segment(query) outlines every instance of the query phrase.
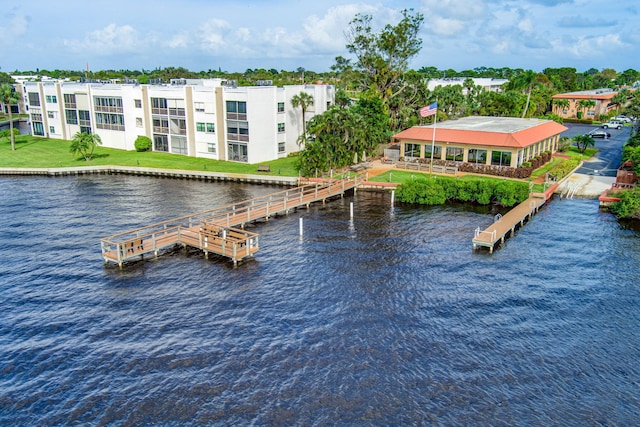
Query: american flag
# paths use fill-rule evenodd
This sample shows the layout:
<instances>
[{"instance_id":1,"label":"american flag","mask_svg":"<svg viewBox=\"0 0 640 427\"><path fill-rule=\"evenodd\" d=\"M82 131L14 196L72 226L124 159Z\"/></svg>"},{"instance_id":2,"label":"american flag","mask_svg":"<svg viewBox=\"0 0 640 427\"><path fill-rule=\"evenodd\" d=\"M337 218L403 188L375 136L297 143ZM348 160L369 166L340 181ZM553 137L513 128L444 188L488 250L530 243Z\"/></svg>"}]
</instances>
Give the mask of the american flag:
<instances>
[{"instance_id":1,"label":"american flag","mask_svg":"<svg viewBox=\"0 0 640 427\"><path fill-rule=\"evenodd\" d=\"M433 115L436 114L437 110L437 102L435 102L431 104L420 109L420 113L421 117L428 117Z\"/></svg>"}]
</instances>

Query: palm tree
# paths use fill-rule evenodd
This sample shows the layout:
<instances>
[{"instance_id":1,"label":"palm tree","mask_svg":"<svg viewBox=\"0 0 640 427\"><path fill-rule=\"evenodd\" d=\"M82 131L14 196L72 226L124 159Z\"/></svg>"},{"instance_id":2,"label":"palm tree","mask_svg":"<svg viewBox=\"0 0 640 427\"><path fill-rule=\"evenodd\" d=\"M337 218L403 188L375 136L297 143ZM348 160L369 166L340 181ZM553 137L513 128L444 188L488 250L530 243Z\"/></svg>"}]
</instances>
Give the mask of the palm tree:
<instances>
[{"instance_id":1,"label":"palm tree","mask_svg":"<svg viewBox=\"0 0 640 427\"><path fill-rule=\"evenodd\" d=\"M515 90L522 90L527 96L525 107L522 114L522 118L525 118L527 111L529 107L531 97L531 93L533 89L537 84L536 80L537 76L537 73L531 70L527 70L514 78L508 85Z\"/></svg>"},{"instance_id":2,"label":"palm tree","mask_svg":"<svg viewBox=\"0 0 640 427\"><path fill-rule=\"evenodd\" d=\"M629 91L628 89L623 89L614 96L611 100L611 102L615 104L617 108L616 109L618 115L620 112L620 108L624 106L626 103L628 99Z\"/></svg>"},{"instance_id":3,"label":"palm tree","mask_svg":"<svg viewBox=\"0 0 640 427\"><path fill-rule=\"evenodd\" d=\"M595 141L594 140L591 136L587 135L577 135L573 137L573 138L580 153L584 153L586 149L590 146L594 146L595 145Z\"/></svg>"},{"instance_id":4,"label":"palm tree","mask_svg":"<svg viewBox=\"0 0 640 427\"><path fill-rule=\"evenodd\" d=\"M583 110L587 110L591 108L596 106L596 101L592 99L582 99L577 102L578 109Z\"/></svg>"},{"instance_id":5,"label":"palm tree","mask_svg":"<svg viewBox=\"0 0 640 427\"><path fill-rule=\"evenodd\" d=\"M20 101L20 96L15 90L12 85L5 83L0 86L0 101L6 106L8 110L10 127L10 131L11 151L15 150L15 136L13 126L13 119L12 115L11 104L16 104Z\"/></svg>"},{"instance_id":6,"label":"palm tree","mask_svg":"<svg viewBox=\"0 0 640 427\"><path fill-rule=\"evenodd\" d=\"M100 136L96 134L92 133L81 132L77 132L73 137L70 147L70 152L76 155L80 154L84 157L86 161L91 160L96 146L102 144Z\"/></svg>"},{"instance_id":7,"label":"palm tree","mask_svg":"<svg viewBox=\"0 0 640 427\"><path fill-rule=\"evenodd\" d=\"M568 109L570 105L570 101L567 99L553 99L552 101L552 105L554 105L559 110L564 110Z\"/></svg>"},{"instance_id":8,"label":"palm tree","mask_svg":"<svg viewBox=\"0 0 640 427\"><path fill-rule=\"evenodd\" d=\"M307 110L310 106L314 105L314 97L303 91L298 94L293 96L291 100L291 105L295 108L300 107L302 111L302 134L299 139L299 145L306 140L306 127L305 114Z\"/></svg>"}]
</instances>

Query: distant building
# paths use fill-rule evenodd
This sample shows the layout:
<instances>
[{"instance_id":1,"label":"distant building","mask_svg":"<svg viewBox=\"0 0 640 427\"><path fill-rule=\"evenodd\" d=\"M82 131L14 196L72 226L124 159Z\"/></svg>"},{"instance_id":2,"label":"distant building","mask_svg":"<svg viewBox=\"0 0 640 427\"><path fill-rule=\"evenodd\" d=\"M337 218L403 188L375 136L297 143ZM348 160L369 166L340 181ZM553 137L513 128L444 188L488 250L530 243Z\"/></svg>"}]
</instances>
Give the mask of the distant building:
<instances>
[{"instance_id":1,"label":"distant building","mask_svg":"<svg viewBox=\"0 0 640 427\"><path fill-rule=\"evenodd\" d=\"M504 84L509 82L509 79L486 78L470 78L474 83L475 86L480 86L487 91L496 92L502 92ZM454 78L429 79L427 83L427 88L432 91L438 86L443 86L460 85L463 89L463 94L467 95L467 90L464 84L468 77L456 77Z\"/></svg>"},{"instance_id":2,"label":"distant building","mask_svg":"<svg viewBox=\"0 0 640 427\"><path fill-rule=\"evenodd\" d=\"M568 106L561 106L555 103L552 104L552 112L563 118L578 118L579 113L586 119L596 119L601 115L609 115L617 106L611 103L612 98L615 97L618 92L608 88L580 91L553 95L551 100L568 100ZM587 108L584 108L579 105L581 100L591 100L595 101L595 105Z\"/></svg>"},{"instance_id":3,"label":"distant building","mask_svg":"<svg viewBox=\"0 0 640 427\"><path fill-rule=\"evenodd\" d=\"M167 84L138 84L134 81L122 84L78 82L23 82L32 135L58 139L71 139L76 132L91 132L100 135L104 147L133 150L136 138L142 134L153 140L153 151L164 152L221 160L255 163L277 159L299 150L297 140L302 131L301 109L290 106L292 97L304 91L313 97L315 104L306 110L306 120L326 111L335 102L335 88L329 85L298 85L275 87L264 81L262 86L239 87L232 82L221 79L177 79Z\"/></svg>"},{"instance_id":4,"label":"distant building","mask_svg":"<svg viewBox=\"0 0 640 427\"><path fill-rule=\"evenodd\" d=\"M400 155L406 158L415 158L430 159L433 145L433 159L444 160L515 168L545 151L557 152L559 135L568 128L554 121L548 120L500 117L470 116L459 119L441 122L434 125L411 127L393 136L400 144Z\"/></svg>"}]
</instances>

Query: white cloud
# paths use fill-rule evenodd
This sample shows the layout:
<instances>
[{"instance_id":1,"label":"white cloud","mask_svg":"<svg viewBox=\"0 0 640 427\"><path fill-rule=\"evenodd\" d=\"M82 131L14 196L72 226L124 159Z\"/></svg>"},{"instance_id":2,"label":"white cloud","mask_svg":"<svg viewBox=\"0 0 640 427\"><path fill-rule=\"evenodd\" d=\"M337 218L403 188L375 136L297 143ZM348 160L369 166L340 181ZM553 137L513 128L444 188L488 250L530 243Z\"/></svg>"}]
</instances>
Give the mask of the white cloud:
<instances>
[{"instance_id":1,"label":"white cloud","mask_svg":"<svg viewBox=\"0 0 640 427\"><path fill-rule=\"evenodd\" d=\"M373 6L365 5L366 6L350 4L351 5L342 5L330 8L323 17L319 17L315 15L307 17L303 25L304 37L313 49L320 51L340 50L344 49L346 42L344 34L348 27L350 21L354 18L357 13L369 14L373 14L377 12L377 8Z\"/></svg>"},{"instance_id":2,"label":"white cloud","mask_svg":"<svg viewBox=\"0 0 640 427\"><path fill-rule=\"evenodd\" d=\"M74 52L91 52L92 54L105 55L118 54L135 51L144 45L137 32L134 28L129 25L119 26L115 24L108 24L105 28L91 32L85 36L83 40L69 40L66 39L62 42Z\"/></svg>"},{"instance_id":3,"label":"white cloud","mask_svg":"<svg viewBox=\"0 0 640 427\"><path fill-rule=\"evenodd\" d=\"M7 14L7 19L0 22L7 25L0 25L0 44L10 44L14 40L26 34L30 23L30 18L26 15L14 12Z\"/></svg>"},{"instance_id":4,"label":"white cloud","mask_svg":"<svg viewBox=\"0 0 640 427\"><path fill-rule=\"evenodd\" d=\"M189 47L191 41L191 37L187 31L182 31L172 36L171 39L164 43L165 46L172 49L184 49Z\"/></svg>"},{"instance_id":5,"label":"white cloud","mask_svg":"<svg viewBox=\"0 0 640 427\"><path fill-rule=\"evenodd\" d=\"M217 19L211 19L200 26L197 36L199 40L200 47L204 50L213 53L218 53L223 52L227 43L224 36L228 33L231 26L227 21L215 18Z\"/></svg>"}]
</instances>

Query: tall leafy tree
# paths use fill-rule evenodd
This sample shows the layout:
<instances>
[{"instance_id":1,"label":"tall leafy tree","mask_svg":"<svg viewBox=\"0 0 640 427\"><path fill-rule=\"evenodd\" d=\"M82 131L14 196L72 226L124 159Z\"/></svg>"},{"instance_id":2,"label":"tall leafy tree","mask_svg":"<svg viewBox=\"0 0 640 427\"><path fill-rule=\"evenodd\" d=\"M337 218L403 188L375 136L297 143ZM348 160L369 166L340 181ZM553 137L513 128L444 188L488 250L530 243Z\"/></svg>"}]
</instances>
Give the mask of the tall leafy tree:
<instances>
[{"instance_id":1,"label":"tall leafy tree","mask_svg":"<svg viewBox=\"0 0 640 427\"><path fill-rule=\"evenodd\" d=\"M615 104L617 112L619 113L621 108L624 107L630 97L630 92L628 89L624 89L620 91L611 99L611 102Z\"/></svg>"},{"instance_id":2,"label":"tall leafy tree","mask_svg":"<svg viewBox=\"0 0 640 427\"><path fill-rule=\"evenodd\" d=\"M350 26L346 34L347 40L347 50L357 58L354 68L361 72L363 88L368 88L374 90L382 100L384 105L388 108L390 99L397 96L409 87L402 79L403 74L407 71L410 60L419 53L423 41L417 36L425 17L420 13L414 13L412 9L404 9L402 13L402 18L397 25L386 25L379 33L375 33L372 27L372 15L359 14L350 22Z\"/></svg>"},{"instance_id":3,"label":"tall leafy tree","mask_svg":"<svg viewBox=\"0 0 640 427\"><path fill-rule=\"evenodd\" d=\"M302 133L298 139L299 146L306 140L306 119L305 115L307 110L310 106L314 105L314 98L309 94L303 91L298 94L293 96L291 100L291 105L295 108L301 107L302 119Z\"/></svg>"},{"instance_id":4,"label":"tall leafy tree","mask_svg":"<svg viewBox=\"0 0 640 427\"><path fill-rule=\"evenodd\" d=\"M537 73L531 70L528 70L521 73L516 76L509 82L508 86L513 90L522 90L525 95L527 96L525 105L522 114L522 118L526 117L530 102L533 89L536 84Z\"/></svg>"},{"instance_id":5,"label":"tall leafy tree","mask_svg":"<svg viewBox=\"0 0 640 427\"><path fill-rule=\"evenodd\" d=\"M14 104L14 105L18 103L20 99L20 95L16 92L13 86L7 83L5 83L0 86L0 99L3 105L5 105L8 110L9 119L10 125L10 131L11 151L15 150L15 136L13 126L13 119L11 105Z\"/></svg>"}]
</instances>

